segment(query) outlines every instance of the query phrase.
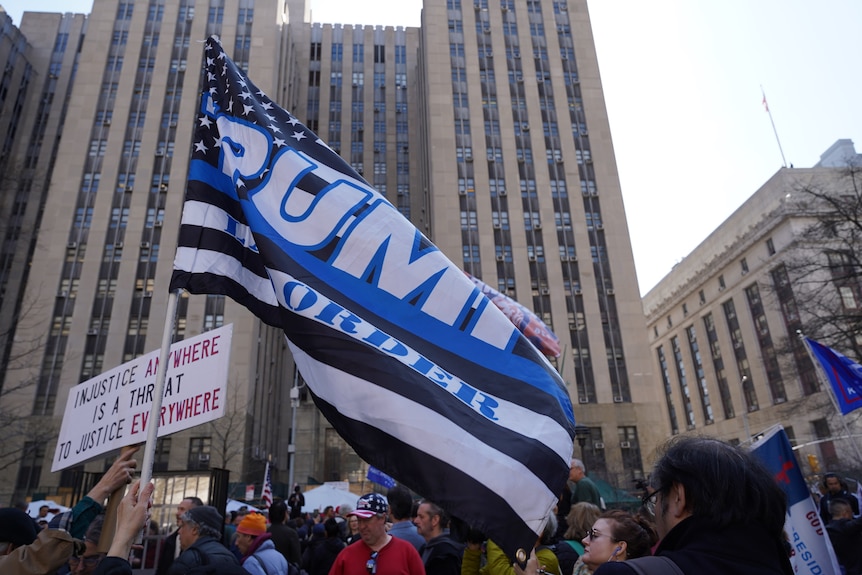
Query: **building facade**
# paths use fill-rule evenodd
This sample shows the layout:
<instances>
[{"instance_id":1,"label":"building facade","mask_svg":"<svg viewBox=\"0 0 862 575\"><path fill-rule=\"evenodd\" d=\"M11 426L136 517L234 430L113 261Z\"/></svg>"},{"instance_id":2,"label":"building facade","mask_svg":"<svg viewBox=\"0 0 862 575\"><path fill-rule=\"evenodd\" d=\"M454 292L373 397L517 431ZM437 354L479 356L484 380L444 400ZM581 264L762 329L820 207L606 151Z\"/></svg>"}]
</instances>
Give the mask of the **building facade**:
<instances>
[{"instance_id":1,"label":"building facade","mask_svg":"<svg viewBox=\"0 0 862 575\"><path fill-rule=\"evenodd\" d=\"M32 253L20 261L30 272L15 292L32 312L28 322L16 316L12 354L25 351L24 342L38 342L25 370L9 371L0 409L19 409L48 436L22 438L17 447L25 460L0 471L7 489L0 498L61 490L71 482L71 473L49 474L54 445L49 437L63 413L67 391L78 383L160 345L200 81L201 40L213 33L258 86L296 114L465 270L533 309L560 336L563 355L554 361L568 384L578 422L591 430L582 452L591 473L627 489L642 474L650 451L663 437L660 397L652 384L651 362L597 63L585 0L496 0L427 2L420 29L310 23L307 1L295 0L149 0L145 2L95 0L90 16L25 14L20 31L33 47L46 43L33 73L47 87L52 73L63 87L40 138L49 143L37 164L51 168L39 210L41 220ZM233 302L218 296L182 296L178 312L176 338L188 337L226 323L234 323L228 415L218 422L160 439L156 459L157 472L227 467L239 483L260 482L265 460L272 461L274 483L364 479L367 468L321 418L294 368L282 338ZM106 462L88 463L87 469L100 470Z\"/></svg>"},{"instance_id":2,"label":"building facade","mask_svg":"<svg viewBox=\"0 0 862 575\"><path fill-rule=\"evenodd\" d=\"M861 300L858 281L848 283L845 274L837 274L833 255L844 251L834 238L811 233L819 222L835 218L822 198L846 196L853 187L849 169L859 158L849 140L840 140L822 156L822 161L812 169L782 168L772 177L644 297L653 360L664 392L664 425L670 434L703 433L743 444L774 424L782 424L799 452L829 469L858 469L855 446L846 437L845 423L858 433L856 416L840 417L798 333L817 339L836 332L815 317L819 315L856 315ZM817 465L805 469L815 473Z\"/></svg>"}]
</instances>

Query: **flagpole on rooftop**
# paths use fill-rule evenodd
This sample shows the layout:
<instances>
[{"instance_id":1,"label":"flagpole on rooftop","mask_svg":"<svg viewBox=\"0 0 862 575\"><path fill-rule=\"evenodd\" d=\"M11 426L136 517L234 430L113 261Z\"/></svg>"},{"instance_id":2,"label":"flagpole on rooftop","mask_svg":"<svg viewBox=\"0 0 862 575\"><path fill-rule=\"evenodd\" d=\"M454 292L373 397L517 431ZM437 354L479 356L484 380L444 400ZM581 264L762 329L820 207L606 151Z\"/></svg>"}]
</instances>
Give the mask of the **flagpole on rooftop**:
<instances>
[{"instance_id":1,"label":"flagpole on rooftop","mask_svg":"<svg viewBox=\"0 0 862 575\"><path fill-rule=\"evenodd\" d=\"M858 461L862 462L862 453L855 438L851 434L845 418L840 409L831 384L823 371L823 367L819 360L815 357L807 340L801 330L797 330L797 335L801 340L815 368L822 385L826 388L834 409L838 415L844 430L845 437L851 442Z\"/></svg>"},{"instance_id":2,"label":"flagpole on rooftop","mask_svg":"<svg viewBox=\"0 0 862 575\"><path fill-rule=\"evenodd\" d=\"M166 312L165 325L153 393L153 399L148 422L148 430L146 443L144 447L144 453L141 474L141 484L144 485L151 480L163 397L169 353L173 336L179 289L169 292Z\"/></svg>"},{"instance_id":3,"label":"flagpole on rooftop","mask_svg":"<svg viewBox=\"0 0 862 575\"><path fill-rule=\"evenodd\" d=\"M782 167L787 167L787 164L774 122L771 112L768 105L764 90L761 84L761 89L763 97L762 102L768 114L779 149L782 159Z\"/></svg>"}]
</instances>

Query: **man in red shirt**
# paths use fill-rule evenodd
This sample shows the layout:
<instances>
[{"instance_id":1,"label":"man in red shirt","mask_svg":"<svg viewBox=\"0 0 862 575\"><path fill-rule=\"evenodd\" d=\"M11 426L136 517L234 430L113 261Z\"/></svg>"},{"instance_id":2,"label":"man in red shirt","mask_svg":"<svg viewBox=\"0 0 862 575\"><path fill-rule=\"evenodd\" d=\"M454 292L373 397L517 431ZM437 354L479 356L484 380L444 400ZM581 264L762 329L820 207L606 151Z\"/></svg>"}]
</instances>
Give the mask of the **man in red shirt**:
<instances>
[{"instance_id":1,"label":"man in red shirt","mask_svg":"<svg viewBox=\"0 0 862 575\"><path fill-rule=\"evenodd\" d=\"M375 493L363 495L358 501L355 510L348 515L355 516L359 519L359 531L361 539L343 549L336 558L328 575L425 575L424 565L416 549L408 542L388 534L385 527L388 510L388 505L384 497Z\"/></svg>"}]
</instances>

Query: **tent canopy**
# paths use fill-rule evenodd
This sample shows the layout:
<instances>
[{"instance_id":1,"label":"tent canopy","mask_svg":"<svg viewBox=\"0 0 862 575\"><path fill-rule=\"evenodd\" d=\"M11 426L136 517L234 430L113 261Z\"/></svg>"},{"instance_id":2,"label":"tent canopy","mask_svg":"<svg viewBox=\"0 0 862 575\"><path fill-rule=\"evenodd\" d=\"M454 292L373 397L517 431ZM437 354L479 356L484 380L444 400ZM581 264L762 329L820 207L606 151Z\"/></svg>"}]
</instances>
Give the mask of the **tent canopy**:
<instances>
[{"instance_id":1,"label":"tent canopy","mask_svg":"<svg viewBox=\"0 0 862 575\"><path fill-rule=\"evenodd\" d=\"M355 508L358 498L358 496L348 491L325 484L307 491L303 494L305 498L305 504L302 508L302 512L311 512L315 510L321 510L330 505L334 507L338 507L342 505L349 505Z\"/></svg>"}]
</instances>

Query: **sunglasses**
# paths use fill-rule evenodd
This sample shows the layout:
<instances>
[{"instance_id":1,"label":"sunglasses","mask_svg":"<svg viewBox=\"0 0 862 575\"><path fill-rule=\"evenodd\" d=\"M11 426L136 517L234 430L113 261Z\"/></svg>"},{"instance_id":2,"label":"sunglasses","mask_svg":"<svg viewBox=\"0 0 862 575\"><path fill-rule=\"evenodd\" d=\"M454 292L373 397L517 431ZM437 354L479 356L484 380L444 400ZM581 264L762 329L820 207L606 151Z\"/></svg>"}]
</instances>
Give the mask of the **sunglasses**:
<instances>
[{"instance_id":1,"label":"sunglasses","mask_svg":"<svg viewBox=\"0 0 862 575\"><path fill-rule=\"evenodd\" d=\"M371 555L366 564L366 569L370 575L376 575L376 561L378 554L377 550L371 554Z\"/></svg>"},{"instance_id":2,"label":"sunglasses","mask_svg":"<svg viewBox=\"0 0 862 575\"><path fill-rule=\"evenodd\" d=\"M603 534L599 532L592 528L586 531L586 537L591 541L603 536L606 536L614 542L618 541L618 540L609 535Z\"/></svg>"}]
</instances>

